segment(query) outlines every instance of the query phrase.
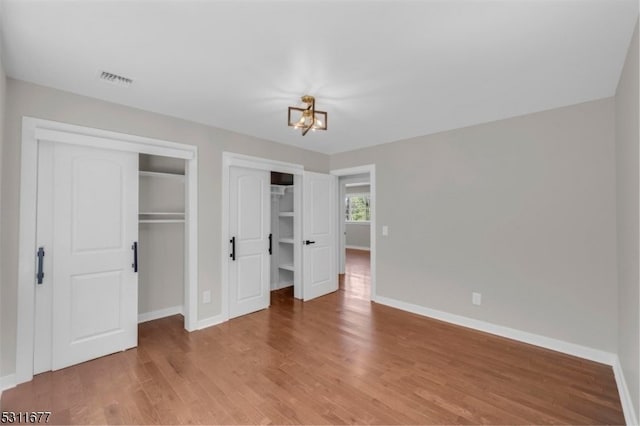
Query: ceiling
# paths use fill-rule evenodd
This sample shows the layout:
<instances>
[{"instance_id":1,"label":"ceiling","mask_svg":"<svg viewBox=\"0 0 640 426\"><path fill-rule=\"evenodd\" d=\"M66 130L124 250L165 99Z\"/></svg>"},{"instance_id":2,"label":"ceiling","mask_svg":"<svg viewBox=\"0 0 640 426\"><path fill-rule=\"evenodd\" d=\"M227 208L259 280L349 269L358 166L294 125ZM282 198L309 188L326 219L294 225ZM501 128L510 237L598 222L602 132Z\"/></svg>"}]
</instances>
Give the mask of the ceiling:
<instances>
[{"instance_id":1,"label":"ceiling","mask_svg":"<svg viewBox=\"0 0 640 426\"><path fill-rule=\"evenodd\" d=\"M615 91L638 12L638 0L452 0L430 1L296 0L292 1L88 0L4 0L2 4L3 61L10 77L330 154L611 96ZM317 109L328 111L328 131L311 133L304 137L285 123L288 105L301 105L299 98L305 94L315 95ZM132 78L135 82L127 88L105 83L96 78L102 70Z\"/></svg>"}]
</instances>

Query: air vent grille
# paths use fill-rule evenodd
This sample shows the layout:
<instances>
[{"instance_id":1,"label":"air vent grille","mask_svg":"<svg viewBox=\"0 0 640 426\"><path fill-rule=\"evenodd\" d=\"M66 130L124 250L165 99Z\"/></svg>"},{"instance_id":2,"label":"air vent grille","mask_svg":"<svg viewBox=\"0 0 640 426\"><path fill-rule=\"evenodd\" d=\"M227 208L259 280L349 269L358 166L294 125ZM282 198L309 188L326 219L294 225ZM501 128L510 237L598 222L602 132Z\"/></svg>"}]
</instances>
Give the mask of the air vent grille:
<instances>
[{"instance_id":1,"label":"air vent grille","mask_svg":"<svg viewBox=\"0 0 640 426\"><path fill-rule=\"evenodd\" d=\"M109 83L121 86L128 87L133 83L132 79L115 74L104 71L103 70L99 77L102 80Z\"/></svg>"}]
</instances>

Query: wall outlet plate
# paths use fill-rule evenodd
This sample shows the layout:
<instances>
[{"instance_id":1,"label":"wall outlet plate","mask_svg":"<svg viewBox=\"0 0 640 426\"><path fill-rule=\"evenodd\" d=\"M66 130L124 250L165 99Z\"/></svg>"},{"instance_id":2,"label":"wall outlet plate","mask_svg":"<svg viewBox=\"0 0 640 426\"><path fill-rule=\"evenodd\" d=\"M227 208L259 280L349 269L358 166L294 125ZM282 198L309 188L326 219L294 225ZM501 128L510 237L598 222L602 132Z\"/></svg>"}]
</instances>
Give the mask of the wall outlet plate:
<instances>
[{"instance_id":1,"label":"wall outlet plate","mask_svg":"<svg viewBox=\"0 0 640 426\"><path fill-rule=\"evenodd\" d=\"M473 292L472 295L472 303L475 305L481 305L481 300L482 296L481 293Z\"/></svg>"},{"instance_id":2,"label":"wall outlet plate","mask_svg":"<svg viewBox=\"0 0 640 426\"><path fill-rule=\"evenodd\" d=\"M211 291L207 291L209 290L205 291L204 291L202 295L202 303L211 303Z\"/></svg>"}]
</instances>

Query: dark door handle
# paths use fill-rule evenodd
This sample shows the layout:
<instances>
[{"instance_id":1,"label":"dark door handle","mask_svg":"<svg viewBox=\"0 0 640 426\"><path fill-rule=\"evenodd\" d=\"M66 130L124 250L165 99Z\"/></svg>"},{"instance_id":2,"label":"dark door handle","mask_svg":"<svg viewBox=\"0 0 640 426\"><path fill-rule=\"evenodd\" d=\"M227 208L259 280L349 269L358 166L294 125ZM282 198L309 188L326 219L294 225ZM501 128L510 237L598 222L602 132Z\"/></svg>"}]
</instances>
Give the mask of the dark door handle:
<instances>
[{"instance_id":1,"label":"dark door handle","mask_svg":"<svg viewBox=\"0 0 640 426\"><path fill-rule=\"evenodd\" d=\"M37 284L41 284L43 283L44 273L43 271L44 265L43 266L45 253L43 246L38 248L37 256L38 260L37 273Z\"/></svg>"},{"instance_id":2,"label":"dark door handle","mask_svg":"<svg viewBox=\"0 0 640 426\"><path fill-rule=\"evenodd\" d=\"M305 243L305 245L315 244L315 241L306 240Z\"/></svg>"},{"instance_id":3,"label":"dark door handle","mask_svg":"<svg viewBox=\"0 0 640 426\"><path fill-rule=\"evenodd\" d=\"M132 265L134 272L138 273L138 243L136 242L134 242L132 246L133 253L134 257L134 260Z\"/></svg>"},{"instance_id":4,"label":"dark door handle","mask_svg":"<svg viewBox=\"0 0 640 426\"><path fill-rule=\"evenodd\" d=\"M235 246L235 242L236 238L235 236L231 238L230 242L232 246L231 252L230 256L233 261L237 260L236 259Z\"/></svg>"},{"instance_id":5,"label":"dark door handle","mask_svg":"<svg viewBox=\"0 0 640 426\"><path fill-rule=\"evenodd\" d=\"M269 237L269 251L268 249L269 255L272 255L272 235L270 232Z\"/></svg>"}]
</instances>

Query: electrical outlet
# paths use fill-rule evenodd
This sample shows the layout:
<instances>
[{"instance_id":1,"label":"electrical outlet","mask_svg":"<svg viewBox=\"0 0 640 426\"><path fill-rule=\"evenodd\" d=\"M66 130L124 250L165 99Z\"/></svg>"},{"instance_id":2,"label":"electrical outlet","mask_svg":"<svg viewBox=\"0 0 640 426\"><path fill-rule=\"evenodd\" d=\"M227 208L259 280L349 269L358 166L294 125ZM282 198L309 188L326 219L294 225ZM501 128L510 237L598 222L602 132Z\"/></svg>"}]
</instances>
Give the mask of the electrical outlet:
<instances>
[{"instance_id":1,"label":"electrical outlet","mask_svg":"<svg viewBox=\"0 0 640 426\"><path fill-rule=\"evenodd\" d=\"M382 236L388 236L389 230L387 225L383 225L382 228Z\"/></svg>"},{"instance_id":2,"label":"electrical outlet","mask_svg":"<svg viewBox=\"0 0 640 426\"><path fill-rule=\"evenodd\" d=\"M472 303L475 305L481 305L481 297L482 297L481 293L473 292L472 295Z\"/></svg>"},{"instance_id":3,"label":"electrical outlet","mask_svg":"<svg viewBox=\"0 0 640 426\"><path fill-rule=\"evenodd\" d=\"M207 291L204 291L202 295L202 303L206 304L211 303L211 291Z\"/></svg>"}]
</instances>

